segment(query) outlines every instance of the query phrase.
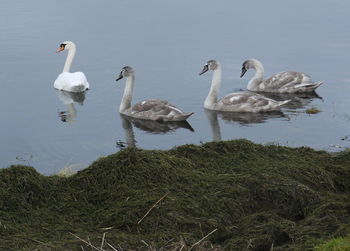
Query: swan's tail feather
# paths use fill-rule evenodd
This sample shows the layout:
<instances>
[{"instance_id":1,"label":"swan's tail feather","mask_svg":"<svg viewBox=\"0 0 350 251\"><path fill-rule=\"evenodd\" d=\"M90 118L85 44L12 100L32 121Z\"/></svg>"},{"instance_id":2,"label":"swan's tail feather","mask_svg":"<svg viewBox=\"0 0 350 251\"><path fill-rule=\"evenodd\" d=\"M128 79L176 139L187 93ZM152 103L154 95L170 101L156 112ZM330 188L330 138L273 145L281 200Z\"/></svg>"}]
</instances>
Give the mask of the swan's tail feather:
<instances>
[{"instance_id":1,"label":"swan's tail feather","mask_svg":"<svg viewBox=\"0 0 350 251\"><path fill-rule=\"evenodd\" d=\"M274 101L268 106L263 108L265 109L261 110L265 112L272 111L279 111L283 105L284 105L292 101L292 99L288 99L290 100L278 101Z\"/></svg>"},{"instance_id":2,"label":"swan's tail feather","mask_svg":"<svg viewBox=\"0 0 350 251\"><path fill-rule=\"evenodd\" d=\"M193 114L193 112L189 112L191 113L185 113L183 117L183 120L185 120Z\"/></svg>"},{"instance_id":3,"label":"swan's tail feather","mask_svg":"<svg viewBox=\"0 0 350 251\"><path fill-rule=\"evenodd\" d=\"M301 89L299 90L303 90L307 92L311 92L313 91L321 85L323 84L323 82L319 82L313 83L315 82L312 82L308 83L303 83L296 86L296 88Z\"/></svg>"},{"instance_id":4,"label":"swan's tail feather","mask_svg":"<svg viewBox=\"0 0 350 251\"><path fill-rule=\"evenodd\" d=\"M180 116L177 116L177 117L170 120L167 121L187 121L185 120L193 114L193 112L189 112L191 113L184 113Z\"/></svg>"},{"instance_id":5,"label":"swan's tail feather","mask_svg":"<svg viewBox=\"0 0 350 251\"><path fill-rule=\"evenodd\" d=\"M290 100L281 101L279 102L278 107L280 107L292 101L292 99L288 99Z\"/></svg>"},{"instance_id":6,"label":"swan's tail feather","mask_svg":"<svg viewBox=\"0 0 350 251\"><path fill-rule=\"evenodd\" d=\"M322 80L321 82L314 83L312 87L311 86L311 90L315 90L317 88L321 85L323 84Z\"/></svg>"}]
</instances>

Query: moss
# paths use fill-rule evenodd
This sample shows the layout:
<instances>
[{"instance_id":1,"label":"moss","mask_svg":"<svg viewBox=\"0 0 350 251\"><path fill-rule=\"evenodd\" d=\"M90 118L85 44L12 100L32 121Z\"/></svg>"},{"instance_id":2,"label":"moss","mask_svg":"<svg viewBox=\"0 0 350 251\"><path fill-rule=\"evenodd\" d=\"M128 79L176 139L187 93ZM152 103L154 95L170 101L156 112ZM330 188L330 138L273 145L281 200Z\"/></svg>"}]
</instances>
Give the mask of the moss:
<instances>
[{"instance_id":1,"label":"moss","mask_svg":"<svg viewBox=\"0 0 350 251\"><path fill-rule=\"evenodd\" d=\"M315 151L309 148L291 148L274 145L262 146L243 139L225 142L213 142L199 146L193 145L185 145L167 151L147 150L127 148L115 154L98 159L88 168L68 177L48 177L38 174L32 167L16 166L0 170L0 249L30 250L34 249L43 250L78 250L83 243L74 237L71 233L97 244L101 242L102 234L106 233L107 241L114 246L144 250L152 248L174 249L182 247L188 248L215 229L217 230L196 246L197 250L223 249L232 250L268 250L273 246L274 250L303 250L312 248L321 241L349 234L350 210L350 152L344 152L336 155L321 151ZM138 223L151 207L152 209L142 221ZM164 199L154 204L165 195Z\"/></svg>"}]
</instances>

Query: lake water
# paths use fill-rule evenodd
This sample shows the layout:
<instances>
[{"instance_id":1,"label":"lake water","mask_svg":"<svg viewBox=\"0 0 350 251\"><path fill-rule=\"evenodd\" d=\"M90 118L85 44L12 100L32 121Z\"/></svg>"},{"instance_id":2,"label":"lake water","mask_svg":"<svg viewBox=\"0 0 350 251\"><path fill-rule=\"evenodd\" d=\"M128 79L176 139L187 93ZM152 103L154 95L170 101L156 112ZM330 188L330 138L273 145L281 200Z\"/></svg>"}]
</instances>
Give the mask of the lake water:
<instances>
[{"instance_id":1,"label":"lake water","mask_svg":"<svg viewBox=\"0 0 350 251\"><path fill-rule=\"evenodd\" d=\"M2 0L0 11L0 113L1 117L0 146L0 167L6 167L12 164L31 164L42 174L53 174L68 166L78 169L84 168L97 158L116 152L126 143L147 149L167 149L184 144L244 138L260 143L275 143L288 146L307 146L323 150L336 151L350 145L346 136L350 134L350 68L350 30L349 1L303 1L299 0L275 1L217 1L199 0L187 1L141 0L129 1L109 0L103 1L81 0L70 1L18 0ZM208 59L218 59L223 66L223 80L220 96L236 90L244 90L254 71L249 71L243 78L239 78L242 61L253 57L258 59L264 64L266 77L274 73L286 70L302 71L310 75L314 81L325 81L316 93L323 98L300 96L280 113L268 114L240 114L231 117L203 110L203 102L209 90L212 73L198 74ZM144 123L125 119L119 115L118 109L124 88L124 80L114 81L124 65L131 65L135 70L136 79L133 102L149 98L157 98L169 100L185 111L196 113L188 119L188 124L170 124ZM67 40L75 41L77 48L77 53L72 67L72 71L83 71L87 77L91 88L85 95L72 97L53 88L53 82L62 70L67 52L55 53L60 43ZM306 115L305 110L312 107L320 109L320 114ZM77 100L72 105L66 100Z\"/></svg>"}]
</instances>

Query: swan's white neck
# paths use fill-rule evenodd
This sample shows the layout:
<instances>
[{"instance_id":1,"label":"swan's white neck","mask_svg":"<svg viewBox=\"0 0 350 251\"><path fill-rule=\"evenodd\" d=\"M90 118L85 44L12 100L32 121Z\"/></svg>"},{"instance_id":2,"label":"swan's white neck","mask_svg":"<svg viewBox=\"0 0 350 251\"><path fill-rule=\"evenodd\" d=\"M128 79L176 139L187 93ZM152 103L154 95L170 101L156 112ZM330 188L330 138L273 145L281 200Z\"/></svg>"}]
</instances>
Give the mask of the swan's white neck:
<instances>
[{"instance_id":1,"label":"swan's white neck","mask_svg":"<svg viewBox=\"0 0 350 251\"><path fill-rule=\"evenodd\" d=\"M134 84L134 76L133 74L129 76L128 76L126 80L126 83L123 96L121 102L119 109L119 112L123 114L125 113L125 111L131 107L132 96Z\"/></svg>"},{"instance_id":2,"label":"swan's white neck","mask_svg":"<svg viewBox=\"0 0 350 251\"><path fill-rule=\"evenodd\" d=\"M206 109L205 112L208 119L209 120L212 132L213 141L221 141L221 134L219 122L217 116L217 111L209 110Z\"/></svg>"},{"instance_id":3,"label":"swan's white neck","mask_svg":"<svg viewBox=\"0 0 350 251\"><path fill-rule=\"evenodd\" d=\"M76 119L77 114L76 107L75 109L74 103L71 103L66 105L67 107L67 112L68 110L66 120L68 122L74 122L75 117Z\"/></svg>"},{"instance_id":4,"label":"swan's white neck","mask_svg":"<svg viewBox=\"0 0 350 251\"><path fill-rule=\"evenodd\" d=\"M123 128L125 133L127 146L130 147L136 147L136 143L135 136L131 122L126 118L121 115L122 125Z\"/></svg>"},{"instance_id":5,"label":"swan's white neck","mask_svg":"<svg viewBox=\"0 0 350 251\"><path fill-rule=\"evenodd\" d=\"M217 102L217 99L221 83L222 73L221 66L218 64L216 69L213 72L213 76L210 90L206 99L204 103L204 108L213 110Z\"/></svg>"},{"instance_id":6,"label":"swan's white neck","mask_svg":"<svg viewBox=\"0 0 350 251\"><path fill-rule=\"evenodd\" d=\"M255 75L253 77L249 82L247 88L247 89L252 91L256 91L260 88L258 88L259 84L263 81L264 73L264 68L262 64L257 60L252 60L253 67L256 71Z\"/></svg>"},{"instance_id":7,"label":"swan's white neck","mask_svg":"<svg viewBox=\"0 0 350 251\"><path fill-rule=\"evenodd\" d=\"M75 46L70 45L72 46L71 47L68 51L68 52L65 64L63 70L63 72L70 72L71 65L73 61L76 51L76 50Z\"/></svg>"}]
</instances>

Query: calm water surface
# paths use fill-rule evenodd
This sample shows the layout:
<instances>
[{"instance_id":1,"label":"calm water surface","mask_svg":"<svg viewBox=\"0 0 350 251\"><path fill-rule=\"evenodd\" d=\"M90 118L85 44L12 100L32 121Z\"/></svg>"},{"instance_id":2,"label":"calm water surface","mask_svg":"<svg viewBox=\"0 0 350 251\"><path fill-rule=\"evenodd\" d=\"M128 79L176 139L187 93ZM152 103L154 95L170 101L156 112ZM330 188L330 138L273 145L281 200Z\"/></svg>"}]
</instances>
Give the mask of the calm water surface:
<instances>
[{"instance_id":1,"label":"calm water surface","mask_svg":"<svg viewBox=\"0 0 350 251\"><path fill-rule=\"evenodd\" d=\"M0 113L1 117L0 146L0 167L6 167L12 164L31 164L42 174L54 174L67 165L80 170L99 157L116 152L122 145L129 144L148 149L168 149L176 145L242 138L246 138L259 143L276 143L289 146L309 146L314 148L335 151L350 145L346 137L350 132L350 68L350 18L348 14L350 2L337 0L331 1L230 1L186 0L171 1L155 0L115 1L69 0L49 1L40 0L26 1L1 0L0 13ZM326 82L316 91L320 97L299 96L280 113L266 114L219 114L203 110L203 102L209 90L212 73L197 76L206 61L213 58L219 60L223 67L223 81L220 96L236 90L244 90L253 72L248 72L243 79L239 78L242 61L253 56L264 63L266 76L285 70L306 71L314 80ZM124 65L130 65L135 69L136 79L134 94L134 102L149 98L167 99L184 110L196 112L185 124L164 124L135 121L120 116L118 110L125 81L114 82L116 77ZM67 40L73 40L77 46L77 53L72 67L72 71L84 71L92 88L84 95L71 95L53 90L53 82L62 70L67 53L54 53L60 43ZM314 106L323 112L312 115L305 114L305 110Z\"/></svg>"}]
</instances>

